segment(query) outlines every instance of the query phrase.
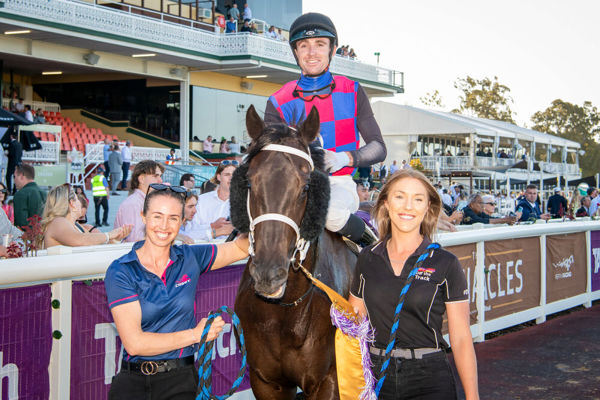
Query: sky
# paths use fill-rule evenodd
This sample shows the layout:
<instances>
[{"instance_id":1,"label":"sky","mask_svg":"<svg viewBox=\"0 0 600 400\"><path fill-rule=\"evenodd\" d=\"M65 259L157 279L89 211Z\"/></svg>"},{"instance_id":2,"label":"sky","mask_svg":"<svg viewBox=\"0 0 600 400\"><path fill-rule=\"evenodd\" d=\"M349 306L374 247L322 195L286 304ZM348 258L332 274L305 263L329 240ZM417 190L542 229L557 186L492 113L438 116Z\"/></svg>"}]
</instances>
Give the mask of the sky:
<instances>
[{"instance_id":1,"label":"sky","mask_svg":"<svg viewBox=\"0 0 600 400\"><path fill-rule=\"evenodd\" d=\"M591 101L594 106L600 107L600 80L597 75L600 70L600 25L597 21L600 11L600 1L596 0L505 0L501 1L481 0L376 0L371 2L352 0L303 0L303 12L319 12L330 16L337 28L340 44L348 44L354 49L360 60L372 64L378 63L373 52L380 52L379 66L404 72L405 94L398 94L390 101L425 108L419 99L429 93L439 90L446 112L458 107L460 92L453 87L456 80L468 76L478 79L498 77L500 83L509 87L517 124L531 126L530 118L537 111L544 111L556 98L582 106L584 101Z\"/></svg>"}]
</instances>

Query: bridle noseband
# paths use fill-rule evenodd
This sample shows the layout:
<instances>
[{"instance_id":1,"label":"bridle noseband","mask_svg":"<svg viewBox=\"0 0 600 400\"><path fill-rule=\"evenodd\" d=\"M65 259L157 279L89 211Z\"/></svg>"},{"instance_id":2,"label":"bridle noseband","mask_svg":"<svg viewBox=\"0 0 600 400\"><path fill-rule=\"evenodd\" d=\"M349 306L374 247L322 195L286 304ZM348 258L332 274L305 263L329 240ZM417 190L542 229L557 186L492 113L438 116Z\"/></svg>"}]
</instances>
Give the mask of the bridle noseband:
<instances>
[{"instance_id":1,"label":"bridle noseband","mask_svg":"<svg viewBox=\"0 0 600 400\"><path fill-rule=\"evenodd\" d=\"M308 250L310 246L310 242L301 237L298 225L290 218L284 215L276 213L267 213L259 216L253 219L250 210L250 191L248 191L247 202L247 211L250 223L249 228L249 256L255 257L254 246L254 229L257 224L266 221L277 221L285 223L293 229L296 234L295 250L289 262L293 265L297 253L299 253L299 263L301 264L306 257ZM314 164L310 154L310 149L306 152L287 145L268 144L259 151L270 151L281 152L291 154L304 159L309 163L312 172L314 169Z\"/></svg>"}]
</instances>

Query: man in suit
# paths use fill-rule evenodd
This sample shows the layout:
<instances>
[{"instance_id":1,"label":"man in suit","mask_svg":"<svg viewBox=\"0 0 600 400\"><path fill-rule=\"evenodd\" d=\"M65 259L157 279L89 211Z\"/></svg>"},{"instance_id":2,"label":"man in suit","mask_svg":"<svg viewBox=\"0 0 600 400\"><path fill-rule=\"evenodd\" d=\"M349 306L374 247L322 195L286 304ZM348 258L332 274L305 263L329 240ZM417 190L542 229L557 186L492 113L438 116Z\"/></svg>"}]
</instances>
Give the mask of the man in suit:
<instances>
[{"instance_id":1,"label":"man in suit","mask_svg":"<svg viewBox=\"0 0 600 400\"><path fill-rule=\"evenodd\" d=\"M13 175L15 171L16 166L22 164L22 159L23 147L21 143L17 140L17 132L13 130L11 133L11 141L8 148L8 159L6 175L6 179L7 187L10 193L13 194L15 193L15 189L13 186Z\"/></svg>"}]
</instances>

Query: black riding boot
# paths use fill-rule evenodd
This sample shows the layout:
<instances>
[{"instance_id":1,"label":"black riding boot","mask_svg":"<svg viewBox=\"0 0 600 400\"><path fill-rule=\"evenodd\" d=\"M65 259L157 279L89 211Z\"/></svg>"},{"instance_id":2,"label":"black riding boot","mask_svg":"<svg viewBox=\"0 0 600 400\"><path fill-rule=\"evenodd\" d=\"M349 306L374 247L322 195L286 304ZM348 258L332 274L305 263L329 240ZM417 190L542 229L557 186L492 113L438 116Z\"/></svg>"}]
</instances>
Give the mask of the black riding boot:
<instances>
[{"instance_id":1,"label":"black riding boot","mask_svg":"<svg viewBox=\"0 0 600 400\"><path fill-rule=\"evenodd\" d=\"M365 247L376 242L378 239L374 233L359 216L351 213L350 217L344 227L340 230L337 233L351 240L361 246Z\"/></svg>"}]
</instances>

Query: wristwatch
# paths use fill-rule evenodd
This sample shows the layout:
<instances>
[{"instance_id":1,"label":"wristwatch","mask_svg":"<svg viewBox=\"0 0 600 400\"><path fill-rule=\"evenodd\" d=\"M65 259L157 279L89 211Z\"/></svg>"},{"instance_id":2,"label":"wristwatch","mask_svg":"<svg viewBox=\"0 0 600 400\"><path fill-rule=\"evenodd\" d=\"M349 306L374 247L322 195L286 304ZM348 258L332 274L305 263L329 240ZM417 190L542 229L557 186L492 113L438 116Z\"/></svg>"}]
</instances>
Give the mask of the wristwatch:
<instances>
[{"instance_id":1,"label":"wristwatch","mask_svg":"<svg viewBox=\"0 0 600 400\"><path fill-rule=\"evenodd\" d=\"M214 240L217 236L216 231L215 229L212 229L212 237Z\"/></svg>"}]
</instances>

